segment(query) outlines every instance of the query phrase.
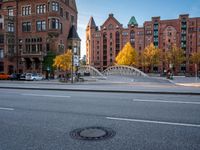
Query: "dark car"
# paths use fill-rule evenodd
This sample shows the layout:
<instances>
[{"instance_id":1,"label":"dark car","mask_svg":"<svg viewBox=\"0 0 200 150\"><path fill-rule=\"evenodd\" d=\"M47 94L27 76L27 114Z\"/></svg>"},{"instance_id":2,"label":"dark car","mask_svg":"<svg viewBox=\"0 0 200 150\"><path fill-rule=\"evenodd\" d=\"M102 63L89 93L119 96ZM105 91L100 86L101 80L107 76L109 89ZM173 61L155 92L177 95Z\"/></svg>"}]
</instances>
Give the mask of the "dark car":
<instances>
[{"instance_id":1,"label":"dark car","mask_svg":"<svg viewBox=\"0 0 200 150\"><path fill-rule=\"evenodd\" d=\"M11 73L10 80L20 80L20 78L21 74L17 73L13 73L12 75Z\"/></svg>"}]
</instances>

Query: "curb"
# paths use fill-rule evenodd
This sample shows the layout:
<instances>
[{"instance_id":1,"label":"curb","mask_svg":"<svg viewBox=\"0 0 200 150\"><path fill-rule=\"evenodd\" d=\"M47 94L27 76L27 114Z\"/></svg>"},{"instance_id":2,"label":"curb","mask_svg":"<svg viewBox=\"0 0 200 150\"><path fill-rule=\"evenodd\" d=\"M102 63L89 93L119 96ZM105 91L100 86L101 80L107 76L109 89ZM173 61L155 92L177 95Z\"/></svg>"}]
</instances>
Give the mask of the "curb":
<instances>
[{"instance_id":1,"label":"curb","mask_svg":"<svg viewBox=\"0 0 200 150\"><path fill-rule=\"evenodd\" d=\"M0 87L0 89L10 89L27 90L43 90L48 91L46 90L53 91L63 91L80 92L90 92L107 93L123 93L132 94L130 93L135 94L133 93L138 94L154 94L171 95L195 95L199 96L200 94L200 93L190 92L174 92L158 91L131 91L115 90L103 90L99 89L95 90L87 89L62 89L40 88L36 88L20 87Z\"/></svg>"}]
</instances>

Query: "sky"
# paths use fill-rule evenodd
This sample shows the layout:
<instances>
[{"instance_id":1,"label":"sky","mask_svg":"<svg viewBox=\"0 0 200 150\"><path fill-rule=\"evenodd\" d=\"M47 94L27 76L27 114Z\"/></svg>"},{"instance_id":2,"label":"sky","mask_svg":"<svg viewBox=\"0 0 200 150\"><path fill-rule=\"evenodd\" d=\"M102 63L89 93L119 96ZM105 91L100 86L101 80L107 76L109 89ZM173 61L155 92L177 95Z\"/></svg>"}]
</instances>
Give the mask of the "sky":
<instances>
[{"instance_id":1,"label":"sky","mask_svg":"<svg viewBox=\"0 0 200 150\"><path fill-rule=\"evenodd\" d=\"M91 16L93 16L94 19L97 26L101 26L106 20L107 19L109 14L113 13L115 18L122 24L123 24L123 27L126 27L129 21L132 16L136 16L135 17L140 27L144 25L142 24L146 21L150 21L152 17L156 16L160 16L161 20L170 19L174 19L178 18L180 14L189 14L191 18L192 17L200 17L200 0L76 0L78 11L78 33L81 39L81 56L86 55L86 46L85 42L86 40L85 35L85 31L88 23Z\"/></svg>"}]
</instances>

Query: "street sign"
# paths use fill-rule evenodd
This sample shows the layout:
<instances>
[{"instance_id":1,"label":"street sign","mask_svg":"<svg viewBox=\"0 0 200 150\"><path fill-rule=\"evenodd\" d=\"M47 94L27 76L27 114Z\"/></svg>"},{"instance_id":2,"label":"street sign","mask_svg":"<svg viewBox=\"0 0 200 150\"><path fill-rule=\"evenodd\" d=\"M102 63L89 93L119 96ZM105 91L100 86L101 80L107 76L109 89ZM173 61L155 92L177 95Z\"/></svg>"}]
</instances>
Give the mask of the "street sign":
<instances>
[{"instance_id":1,"label":"street sign","mask_svg":"<svg viewBox=\"0 0 200 150\"><path fill-rule=\"evenodd\" d=\"M74 66L79 66L79 56L78 55L74 55L73 60L74 60L73 63L74 61Z\"/></svg>"}]
</instances>

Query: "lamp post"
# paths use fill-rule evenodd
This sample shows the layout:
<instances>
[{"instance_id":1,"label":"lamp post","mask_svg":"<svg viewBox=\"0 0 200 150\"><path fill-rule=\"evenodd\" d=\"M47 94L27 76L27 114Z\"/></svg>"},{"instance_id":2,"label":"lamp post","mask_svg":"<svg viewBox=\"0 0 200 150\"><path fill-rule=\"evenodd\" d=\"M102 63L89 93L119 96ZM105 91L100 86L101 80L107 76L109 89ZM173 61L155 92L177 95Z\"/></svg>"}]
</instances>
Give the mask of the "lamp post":
<instances>
[{"instance_id":1,"label":"lamp post","mask_svg":"<svg viewBox=\"0 0 200 150\"><path fill-rule=\"evenodd\" d=\"M19 43L18 39L19 41L18 34L18 14L19 4L19 0L16 0L16 29L15 27L16 35L16 39L15 37L16 41L15 44L16 42L16 72L19 73Z\"/></svg>"},{"instance_id":2,"label":"lamp post","mask_svg":"<svg viewBox=\"0 0 200 150\"><path fill-rule=\"evenodd\" d=\"M71 82L73 85L73 73L74 61L74 47L72 47L72 62L71 75Z\"/></svg>"}]
</instances>

